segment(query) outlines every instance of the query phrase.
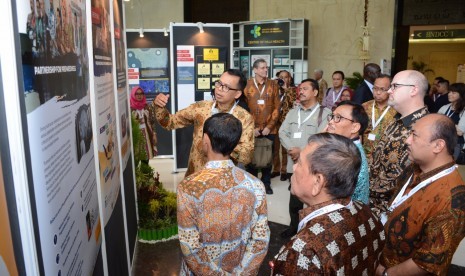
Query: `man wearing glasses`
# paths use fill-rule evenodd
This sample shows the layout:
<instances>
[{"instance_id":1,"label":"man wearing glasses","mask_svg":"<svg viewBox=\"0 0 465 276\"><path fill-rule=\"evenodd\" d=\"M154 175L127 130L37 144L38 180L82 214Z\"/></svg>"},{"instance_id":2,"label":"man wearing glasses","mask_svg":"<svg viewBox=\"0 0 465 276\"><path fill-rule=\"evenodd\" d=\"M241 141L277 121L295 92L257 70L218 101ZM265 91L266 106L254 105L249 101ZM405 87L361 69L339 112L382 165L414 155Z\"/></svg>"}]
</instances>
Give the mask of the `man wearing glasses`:
<instances>
[{"instance_id":1,"label":"man wearing glasses","mask_svg":"<svg viewBox=\"0 0 465 276\"><path fill-rule=\"evenodd\" d=\"M297 161L301 151L307 144L308 138L314 134L323 131L327 124L325 119L331 112L329 109L322 106L318 103L319 86L317 81L312 79L304 79L299 86L299 92L300 106L291 109L285 118L279 130L279 136L282 146L286 149L288 154L287 163L287 177L290 181L293 171L293 166ZM299 218L299 211L303 208L303 204L295 195L291 194L289 204L289 212L291 220L289 228L280 234L284 238L289 238L297 233Z\"/></svg>"},{"instance_id":2,"label":"man wearing glasses","mask_svg":"<svg viewBox=\"0 0 465 276\"><path fill-rule=\"evenodd\" d=\"M206 119L217 113L229 113L233 115L241 121L243 130L238 144L231 154L231 158L236 164L239 163L245 165L250 163L253 154L254 142L254 126L253 117L245 110L238 105L238 100L244 90L247 81L243 74L238 70L234 69L227 69L214 84L215 101L200 101L192 104L186 108L179 111L175 114L170 114L168 110L165 108L168 102L169 96L161 93L157 95L153 102L157 120L162 127L168 130L182 128L190 125L194 125L193 140L188 163L187 176L203 168L207 160L202 151L202 144L203 126Z\"/></svg>"},{"instance_id":3,"label":"man wearing glasses","mask_svg":"<svg viewBox=\"0 0 465 276\"><path fill-rule=\"evenodd\" d=\"M395 120L387 127L376 146L369 161L370 171L370 206L375 214L379 215L387 210L389 201L392 197L396 179L409 164L407 146L405 142L408 136L408 132L413 124L419 119L429 113L424 103L424 97L428 88L428 81L422 73L412 70L405 70L396 74L388 92L389 96L388 105L395 109L398 113L394 118Z\"/></svg>"},{"instance_id":4,"label":"man wearing glasses","mask_svg":"<svg viewBox=\"0 0 465 276\"><path fill-rule=\"evenodd\" d=\"M389 95L388 92L391 82L391 76L384 74L382 74L374 81L373 92L374 99L362 104L369 118L369 124L363 136L363 145L367 158L369 159L375 147L386 128L394 119L394 117L397 112L392 108L388 104Z\"/></svg>"},{"instance_id":5,"label":"man wearing glasses","mask_svg":"<svg viewBox=\"0 0 465 276\"><path fill-rule=\"evenodd\" d=\"M244 91L247 99L249 108L254 120L254 136L259 139L268 139L273 142L277 132L276 125L278 121L279 114L280 100L278 95L279 91L278 85L275 81L268 79L268 67L267 62L263 59L258 59L254 61L253 66L254 77L248 80L247 85ZM271 160L269 165L260 169L262 174L261 179L265 186L267 194L273 194L273 191L271 187ZM258 172L258 168L252 164L247 167L247 171L257 177Z\"/></svg>"},{"instance_id":6,"label":"man wearing glasses","mask_svg":"<svg viewBox=\"0 0 465 276\"><path fill-rule=\"evenodd\" d=\"M352 140L358 149L361 156L361 165L357 180L356 186L351 198L365 204L369 204L369 169L365 153L361 144L360 137L364 132L368 124L368 117L363 107L359 104L348 101L344 101L339 104L334 111L333 114L328 115L328 125L326 129L328 133L338 134L343 136Z\"/></svg>"}]
</instances>

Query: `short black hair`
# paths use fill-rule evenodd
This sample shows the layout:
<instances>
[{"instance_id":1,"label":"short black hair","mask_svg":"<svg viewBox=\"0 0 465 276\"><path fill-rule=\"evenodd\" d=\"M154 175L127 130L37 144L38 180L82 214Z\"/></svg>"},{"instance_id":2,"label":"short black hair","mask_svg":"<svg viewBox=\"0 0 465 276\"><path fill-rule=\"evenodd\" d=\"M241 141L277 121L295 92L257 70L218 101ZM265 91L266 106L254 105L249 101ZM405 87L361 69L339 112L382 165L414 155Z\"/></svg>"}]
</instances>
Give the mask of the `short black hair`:
<instances>
[{"instance_id":1,"label":"short black hair","mask_svg":"<svg viewBox=\"0 0 465 276\"><path fill-rule=\"evenodd\" d=\"M448 90L449 88L449 81L445 79L438 81L438 84L443 85L445 85Z\"/></svg>"},{"instance_id":2,"label":"short black hair","mask_svg":"<svg viewBox=\"0 0 465 276\"><path fill-rule=\"evenodd\" d=\"M359 130L359 134L362 136L368 126L369 119L367 114L365 110L362 105L359 104L352 101L343 101L338 104L338 106L347 105L351 106L352 110L351 115L354 122L359 123L361 126Z\"/></svg>"},{"instance_id":3,"label":"short black hair","mask_svg":"<svg viewBox=\"0 0 465 276\"><path fill-rule=\"evenodd\" d=\"M316 144L317 147L312 154L308 154L306 157L310 165L308 169L313 174L322 174L326 181L325 187L327 191L334 199L350 197L353 193L357 183L362 161L360 152L352 140L337 134L325 133L320 133L309 136L308 144Z\"/></svg>"},{"instance_id":4,"label":"short black hair","mask_svg":"<svg viewBox=\"0 0 465 276\"><path fill-rule=\"evenodd\" d=\"M204 123L203 130L203 134L208 136L211 142L212 150L217 153L221 153L222 155L226 156L230 155L238 143L242 134L242 125L241 121L232 115L228 113L217 113L208 118Z\"/></svg>"},{"instance_id":5,"label":"short black hair","mask_svg":"<svg viewBox=\"0 0 465 276\"><path fill-rule=\"evenodd\" d=\"M318 92L317 97L320 92L319 89L319 85L317 81L313 79L309 78L308 78L303 80L302 79L301 84L305 82L309 82L313 89L313 90L317 90Z\"/></svg>"},{"instance_id":6,"label":"short black hair","mask_svg":"<svg viewBox=\"0 0 465 276\"><path fill-rule=\"evenodd\" d=\"M256 60L255 60L253 64L253 68L258 68L259 64L262 63L267 63L266 60L265 60L261 58L260 58Z\"/></svg>"},{"instance_id":7,"label":"short black hair","mask_svg":"<svg viewBox=\"0 0 465 276\"><path fill-rule=\"evenodd\" d=\"M345 75L344 75L343 71L337 70L338 71L334 71L332 75L333 76L336 74L340 74L341 75L343 80L345 79Z\"/></svg>"},{"instance_id":8,"label":"short black hair","mask_svg":"<svg viewBox=\"0 0 465 276\"><path fill-rule=\"evenodd\" d=\"M381 73L382 74L379 74L376 78L376 79L385 78L389 79L390 83L392 81L392 77L390 75Z\"/></svg>"},{"instance_id":9,"label":"short black hair","mask_svg":"<svg viewBox=\"0 0 465 276\"><path fill-rule=\"evenodd\" d=\"M434 114L430 114L425 116L437 116L437 119L433 123L431 127L431 141L438 139L441 139L445 141L447 151L450 155L454 155L454 150L458 140L457 135L455 123L451 119L445 115L439 114L432 115Z\"/></svg>"},{"instance_id":10,"label":"short black hair","mask_svg":"<svg viewBox=\"0 0 465 276\"><path fill-rule=\"evenodd\" d=\"M227 73L230 75L239 77L239 79L238 86L239 84L238 90L242 91L243 92L247 84L247 79L241 71L237 69L228 69L223 73Z\"/></svg>"}]
</instances>

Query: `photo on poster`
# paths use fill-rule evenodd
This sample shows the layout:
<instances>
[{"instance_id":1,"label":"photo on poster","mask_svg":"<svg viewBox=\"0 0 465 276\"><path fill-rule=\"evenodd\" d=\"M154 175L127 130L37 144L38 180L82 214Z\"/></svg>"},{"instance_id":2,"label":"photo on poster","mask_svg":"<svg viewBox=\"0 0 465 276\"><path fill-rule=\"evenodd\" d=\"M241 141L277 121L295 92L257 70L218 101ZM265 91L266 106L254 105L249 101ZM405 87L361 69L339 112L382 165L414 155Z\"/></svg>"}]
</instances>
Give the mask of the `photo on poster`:
<instances>
[{"instance_id":1,"label":"photo on poster","mask_svg":"<svg viewBox=\"0 0 465 276\"><path fill-rule=\"evenodd\" d=\"M167 79L165 80L155 80L155 86L156 92L167 93L171 92L170 91L169 80Z\"/></svg>"},{"instance_id":2,"label":"photo on poster","mask_svg":"<svg viewBox=\"0 0 465 276\"><path fill-rule=\"evenodd\" d=\"M250 67L249 66L249 56L241 56L240 59L240 67L242 72L247 76Z\"/></svg>"},{"instance_id":3,"label":"photo on poster","mask_svg":"<svg viewBox=\"0 0 465 276\"><path fill-rule=\"evenodd\" d=\"M282 62L281 58L274 58L273 61L273 65L281 65L282 63Z\"/></svg>"},{"instance_id":4,"label":"photo on poster","mask_svg":"<svg viewBox=\"0 0 465 276\"><path fill-rule=\"evenodd\" d=\"M139 68L142 78L168 77L168 61L169 63L168 48L128 48L127 50L128 68Z\"/></svg>"},{"instance_id":5,"label":"photo on poster","mask_svg":"<svg viewBox=\"0 0 465 276\"><path fill-rule=\"evenodd\" d=\"M177 67L177 71L178 84L194 84L194 67Z\"/></svg>"},{"instance_id":6,"label":"photo on poster","mask_svg":"<svg viewBox=\"0 0 465 276\"><path fill-rule=\"evenodd\" d=\"M75 118L76 136L76 142L77 162L79 163L83 155L87 153L90 149L92 140L92 129L91 112L90 105L84 104L79 107Z\"/></svg>"},{"instance_id":7,"label":"photo on poster","mask_svg":"<svg viewBox=\"0 0 465 276\"><path fill-rule=\"evenodd\" d=\"M28 1L30 10L26 19L19 18L20 26L21 45L24 85L25 89L24 93L27 113L32 111L49 100L62 101L76 101L87 95L88 67L87 39L85 35L86 23L83 5L71 5L71 1L43 0L41 1ZM22 31L22 26L26 27Z\"/></svg>"}]
</instances>

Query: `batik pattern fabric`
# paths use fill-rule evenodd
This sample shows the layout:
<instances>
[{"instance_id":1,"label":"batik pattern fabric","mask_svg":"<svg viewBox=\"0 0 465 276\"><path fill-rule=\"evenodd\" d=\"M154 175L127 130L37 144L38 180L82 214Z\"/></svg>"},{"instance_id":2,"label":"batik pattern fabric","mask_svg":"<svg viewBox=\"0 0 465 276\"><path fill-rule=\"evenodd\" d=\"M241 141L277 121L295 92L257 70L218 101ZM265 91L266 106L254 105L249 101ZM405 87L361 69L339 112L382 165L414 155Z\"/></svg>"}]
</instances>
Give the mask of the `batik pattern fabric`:
<instances>
[{"instance_id":1,"label":"batik pattern fabric","mask_svg":"<svg viewBox=\"0 0 465 276\"><path fill-rule=\"evenodd\" d=\"M391 107L389 109L382 120L379 123L375 129L373 129L372 116L373 112L372 114L373 102L375 107L375 123L380 116L381 116L388 106L383 107L385 108L380 109L377 103L373 100L361 104L366 112L369 118L368 122L368 126L363 136L363 145L367 158L370 159L371 155L380 139L383 134L388 126L394 121L394 117L397 113L397 111ZM369 140L368 137L369 134L373 134L375 136L375 140Z\"/></svg>"},{"instance_id":2,"label":"batik pattern fabric","mask_svg":"<svg viewBox=\"0 0 465 276\"><path fill-rule=\"evenodd\" d=\"M427 107L424 107L400 119L400 114L395 115L395 121L390 124L386 129L369 160L370 178L370 206L375 214L379 216L383 212L387 212L388 202L391 198L394 191L396 180L403 170L411 163L408 158L407 144L405 143L412 125L418 120L428 114Z\"/></svg>"},{"instance_id":3,"label":"batik pattern fabric","mask_svg":"<svg viewBox=\"0 0 465 276\"><path fill-rule=\"evenodd\" d=\"M386 237L386 244L382 252L381 264L388 268L399 264L411 258L419 267L435 275L446 275L454 253L461 241L465 236L465 186L459 172L456 168L452 173L440 178L418 191L391 212L385 225ZM413 174L412 180L405 192L407 193L421 182L440 172L453 166L453 161L427 173L421 173L420 169L414 165L409 166L399 178L397 193L409 178Z\"/></svg>"},{"instance_id":4,"label":"batik pattern fabric","mask_svg":"<svg viewBox=\"0 0 465 276\"><path fill-rule=\"evenodd\" d=\"M353 200L357 200L365 204L369 204L369 169L367 160L364 151L363 147L361 144L360 140L356 140L358 141L354 141L354 143L358 149L360 153L361 157L361 164L360 171L358 177L356 186L353 194L352 197Z\"/></svg>"},{"instance_id":5,"label":"batik pattern fabric","mask_svg":"<svg viewBox=\"0 0 465 276\"><path fill-rule=\"evenodd\" d=\"M279 112L278 122L279 126L281 125L289 111L293 108L296 100L296 87L292 87L288 88L285 89L281 88L279 90L283 90L283 94L278 97L283 97L281 101L281 106ZM276 128L279 130L279 127Z\"/></svg>"},{"instance_id":6,"label":"batik pattern fabric","mask_svg":"<svg viewBox=\"0 0 465 276\"><path fill-rule=\"evenodd\" d=\"M203 126L205 121L212 116L212 107L215 102L209 101L201 101L190 105L186 108L179 111L175 114L170 114L166 108L155 108L157 120L162 127L168 130L182 128L190 125L194 126L192 146L190 152L186 176L203 168L207 160L202 151L202 144ZM254 122L252 116L244 109L237 105L231 114L241 121L242 125L242 134L238 144L231 154L232 161L246 165L251 162L253 156L254 142ZM219 110L219 112L230 112L231 106L224 110Z\"/></svg>"},{"instance_id":7,"label":"batik pattern fabric","mask_svg":"<svg viewBox=\"0 0 465 276\"><path fill-rule=\"evenodd\" d=\"M177 214L179 229L179 239L183 256L181 275L256 275L262 262L266 255L270 237L270 231L268 226L265 188L262 182L250 174L235 166L231 160L224 161L209 161L203 169L185 178L178 187L178 205Z\"/></svg>"},{"instance_id":8,"label":"batik pattern fabric","mask_svg":"<svg viewBox=\"0 0 465 276\"><path fill-rule=\"evenodd\" d=\"M255 85L254 79L248 80L246 88L244 89L244 93L247 99L250 112L254 118L255 128L262 130L266 127L270 130L270 134L276 134L278 130L277 131L276 125L278 120L279 114L280 100L278 96L278 86L276 82L272 80L267 79L263 84L259 84ZM259 100L263 100L265 104L259 104ZM263 88L263 92L261 95L260 92Z\"/></svg>"},{"instance_id":9,"label":"batik pattern fabric","mask_svg":"<svg viewBox=\"0 0 465 276\"><path fill-rule=\"evenodd\" d=\"M340 209L318 216L307 222L299 232L286 244L282 247L272 263L272 275L373 275L378 264L378 258L384 245L385 237L382 225L367 205L355 201L349 206L350 198L327 201L320 204L308 207L300 211L300 218L302 219L315 210L334 203L338 203L350 207Z\"/></svg>"}]
</instances>

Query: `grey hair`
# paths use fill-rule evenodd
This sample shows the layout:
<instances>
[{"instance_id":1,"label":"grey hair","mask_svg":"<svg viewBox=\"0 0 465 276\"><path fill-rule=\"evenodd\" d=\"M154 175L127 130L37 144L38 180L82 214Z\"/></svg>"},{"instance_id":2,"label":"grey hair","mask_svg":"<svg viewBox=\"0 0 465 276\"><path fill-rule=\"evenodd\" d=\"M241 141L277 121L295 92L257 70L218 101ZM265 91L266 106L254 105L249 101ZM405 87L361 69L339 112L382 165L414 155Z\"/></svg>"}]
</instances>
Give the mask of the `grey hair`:
<instances>
[{"instance_id":1,"label":"grey hair","mask_svg":"<svg viewBox=\"0 0 465 276\"><path fill-rule=\"evenodd\" d=\"M354 192L361 166L361 155L359 150L351 140L340 135L327 133L320 133L309 136L308 144L316 144L317 148L313 152L305 157L309 163L309 171L313 174L322 174L326 180L325 187L328 193L333 199L350 197Z\"/></svg>"}]
</instances>

